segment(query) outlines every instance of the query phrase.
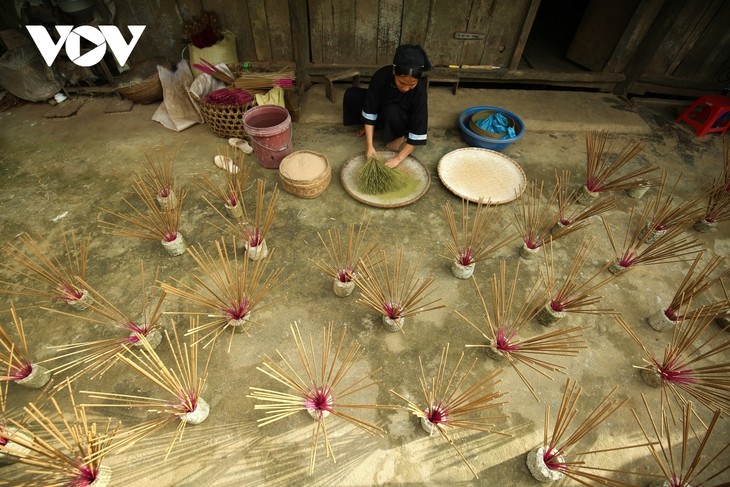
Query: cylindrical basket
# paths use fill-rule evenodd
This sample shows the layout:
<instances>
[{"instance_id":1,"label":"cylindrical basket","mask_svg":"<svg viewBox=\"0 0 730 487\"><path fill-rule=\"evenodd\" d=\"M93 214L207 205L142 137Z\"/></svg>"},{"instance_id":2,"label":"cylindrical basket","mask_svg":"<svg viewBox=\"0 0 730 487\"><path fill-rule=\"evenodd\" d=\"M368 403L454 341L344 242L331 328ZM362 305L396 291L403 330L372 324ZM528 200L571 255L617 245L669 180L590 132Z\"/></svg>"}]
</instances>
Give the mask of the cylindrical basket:
<instances>
[{"instance_id":1,"label":"cylindrical basket","mask_svg":"<svg viewBox=\"0 0 730 487\"><path fill-rule=\"evenodd\" d=\"M197 105L204 120L214 134L219 137L226 138L236 137L241 138L245 137L244 123L243 118L246 111L251 107L253 102L240 105L216 105L207 103L202 100L196 100Z\"/></svg>"},{"instance_id":2,"label":"cylindrical basket","mask_svg":"<svg viewBox=\"0 0 730 487\"><path fill-rule=\"evenodd\" d=\"M329 186L331 179L331 167L328 160L324 155L311 151L299 150L285 157L279 165L279 176L282 186L285 191L298 197L309 199L316 198Z\"/></svg>"}]
</instances>

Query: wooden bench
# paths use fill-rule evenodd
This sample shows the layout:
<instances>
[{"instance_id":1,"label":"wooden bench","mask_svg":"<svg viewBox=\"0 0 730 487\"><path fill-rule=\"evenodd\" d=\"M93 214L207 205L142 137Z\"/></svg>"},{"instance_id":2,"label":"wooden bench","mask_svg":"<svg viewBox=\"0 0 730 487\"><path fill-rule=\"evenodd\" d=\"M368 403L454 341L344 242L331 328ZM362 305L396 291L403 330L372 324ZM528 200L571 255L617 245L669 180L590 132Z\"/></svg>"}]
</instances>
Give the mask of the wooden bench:
<instances>
[{"instance_id":1,"label":"wooden bench","mask_svg":"<svg viewBox=\"0 0 730 487\"><path fill-rule=\"evenodd\" d=\"M333 86L333 82L352 79L352 87L359 87L360 81L360 71L355 69L349 69L343 71L321 76L312 76L313 81L322 82L325 84L326 95L329 100L334 103Z\"/></svg>"},{"instance_id":2,"label":"wooden bench","mask_svg":"<svg viewBox=\"0 0 730 487\"><path fill-rule=\"evenodd\" d=\"M431 82L448 83L452 83L452 92L455 96L457 93L459 82L459 76L439 75L425 75L427 91Z\"/></svg>"}]
</instances>

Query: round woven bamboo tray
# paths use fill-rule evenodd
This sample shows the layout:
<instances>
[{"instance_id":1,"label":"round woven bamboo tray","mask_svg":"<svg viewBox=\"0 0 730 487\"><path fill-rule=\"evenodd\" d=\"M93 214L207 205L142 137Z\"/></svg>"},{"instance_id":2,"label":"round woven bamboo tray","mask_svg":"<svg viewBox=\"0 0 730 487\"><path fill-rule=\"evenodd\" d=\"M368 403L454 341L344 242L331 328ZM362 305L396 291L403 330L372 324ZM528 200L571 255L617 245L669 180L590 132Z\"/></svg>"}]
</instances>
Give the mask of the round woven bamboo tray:
<instances>
[{"instance_id":1,"label":"round woven bamboo tray","mask_svg":"<svg viewBox=\"0 0 730 487\"><path fill-rule=\"evenodd\" d=\"M400 172L406 177L408 183L405 187L395 191L381 194L368 194L361 190L358 176L361 168L366 161L365 153L361 153L347 160L340 171L340 181L344 190L354 199L364 204L380 208L400 208L416 202L426 194L430 186L430 175L426 167L417 159L409 154L396 168ZM378 151L377 156L385 160L396 155L394 151Z\"/></svg>"},{"instance_id":2,"label":"round woven bamboo tray","mask_svg":"<svg viewBox=\"0 0 730 487\"><path fill-rule=\"evenodd\" d=\"M116 81L117 85L116 91L125 98L139 104L149 104L163 99L163 91L157 67L158 64L163 65L168 65L167 61L162 58L153 58L144 61L133 67L130 71L119 76Z\"/></svg>"},{"instance_id":3,"label":"round woven bamboo tray","mask_svg":"<svg viewBox=\"0 0 730 487\"><path fill-rule=\"evenodd\" d=\"M448 153L442 157L438 164L438 175L445 187L458 196L473 202L478 202L480 198L486 203L493 205L507 203L516 199L524 192L526 185L526 177L523 170L514 160L499 152L487 149L470 147L455 150Z\"/></svg>"},{"instance_id":4,"label":"round woven bamboo tray","mask_svg":"<svg viewBox=\"0 0 730 487\"><path fill-rule=\"evenodd\" d=\"M315 152L304 150L299 150L283 158L279 166L279 176L281 184L285 191L298 197L309 199L318 197L329 185L331 181L331 167L327 158L323 155Z\"/></svg>"},{"instance_id":5,"label":"round woven bamboo tray","mask_svg":"<svg viewBox=\"0 0 730 487\"><path fill-rule=\"evenodd\" d=\"M479 121L487 118L496 113L502 113L508 121L509 126L514 129L516 125L514 119L507 114L493 110L485 110L474 113L469 120L469 128L476 133L482 136L496 139L500 139L505 136L508 132L496 133L487 131L481 128L477 124Z\"/></svg>"}]
</instances>

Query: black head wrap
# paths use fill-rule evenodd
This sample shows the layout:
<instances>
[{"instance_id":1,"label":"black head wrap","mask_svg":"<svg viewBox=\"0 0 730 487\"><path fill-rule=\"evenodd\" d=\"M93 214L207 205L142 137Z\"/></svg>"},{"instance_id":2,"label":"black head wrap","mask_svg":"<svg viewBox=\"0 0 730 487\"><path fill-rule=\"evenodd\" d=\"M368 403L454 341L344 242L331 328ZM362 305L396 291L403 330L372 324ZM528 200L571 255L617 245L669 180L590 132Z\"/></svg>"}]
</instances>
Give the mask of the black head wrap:
<instances>
[{"instance_id":1,"label":"black head wrap","mask_svg":"<svg viewBox=\"0 0 730 487\"><path fill-rule=\"evenodd\" d=\"M393 60L393 64L395 68L395 73L400 76L409 75L417 78L420 77L422 72L430 70L433 67L430 62L424 49L419 45L408 44L404 44L397 47Z\"/></svg>"}]
</instances>

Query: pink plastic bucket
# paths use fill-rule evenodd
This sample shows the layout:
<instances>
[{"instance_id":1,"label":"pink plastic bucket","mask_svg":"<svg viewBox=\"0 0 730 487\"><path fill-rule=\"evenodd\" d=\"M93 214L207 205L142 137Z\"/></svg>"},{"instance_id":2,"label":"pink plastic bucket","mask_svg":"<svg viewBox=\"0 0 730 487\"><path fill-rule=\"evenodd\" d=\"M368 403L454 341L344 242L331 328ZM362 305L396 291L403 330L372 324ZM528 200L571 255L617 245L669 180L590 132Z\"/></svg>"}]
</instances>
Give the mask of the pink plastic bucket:
<instances>
[{"instance_id":1,"label":"pink plastic bucket","mask_svg":"<svg viewBox=\"0 0 730 487\"><path fill-rule=\"evenodd\" d=\"M260 165L265 168L272 169L277 169L282 159L292 153L292 145L291 118L288 111L284 108L276 105L260 105L246 111L243 117L244 130L248 134Z\"/></svg>"}]
</instances>

